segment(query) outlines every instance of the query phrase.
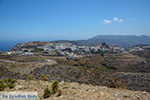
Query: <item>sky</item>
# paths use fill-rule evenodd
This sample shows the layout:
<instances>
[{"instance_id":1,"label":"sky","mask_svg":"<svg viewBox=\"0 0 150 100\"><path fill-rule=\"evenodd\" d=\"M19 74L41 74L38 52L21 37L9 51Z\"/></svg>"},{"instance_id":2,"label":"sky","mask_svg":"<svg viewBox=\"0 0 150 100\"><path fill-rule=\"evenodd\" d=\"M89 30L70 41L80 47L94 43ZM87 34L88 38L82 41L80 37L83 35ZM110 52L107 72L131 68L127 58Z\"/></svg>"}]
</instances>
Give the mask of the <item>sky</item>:
<instances>
[{"instance_id":1,"label":"sky","mask_svg":"<svg viewBox=\"0 0 150 100\"><path fill-rule=\"evenodd\" d=\"M0 40L62 40L60 39L73 40L86 39L91 38L97 35L150 35L150 0L0 0Z\"/></svg>"}]
</instances>

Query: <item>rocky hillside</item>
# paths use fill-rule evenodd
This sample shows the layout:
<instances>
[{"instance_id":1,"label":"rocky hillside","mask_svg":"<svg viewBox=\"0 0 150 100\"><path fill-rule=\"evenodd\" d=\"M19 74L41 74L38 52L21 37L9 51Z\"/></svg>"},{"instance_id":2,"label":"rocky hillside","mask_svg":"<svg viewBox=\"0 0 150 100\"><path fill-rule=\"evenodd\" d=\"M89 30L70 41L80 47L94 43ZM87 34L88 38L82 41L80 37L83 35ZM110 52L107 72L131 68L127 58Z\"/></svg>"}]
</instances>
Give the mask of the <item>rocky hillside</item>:
<instances>
[{"instance_id":1,"label":"rocky hillside","mask_svg":"<svg viewBox=\"0 0 150 100\"><path fill-rule=\"evenodd\" d=\"M150 92L150 86L149 88L150 82L150 77L149 70L145 70L149 68L150 67L142 66L143 59L137 56L134 56L130 54L115 54L107 55L107 54L103 57L99 56L101 55L96 55L85 57L80 58L72 60L65 60L65 61L61 59L55 58L55 60L57 60L57 64L53 65L50 65L46 63L28 62L16 62L18 59L14 62L7 60L0 61L0 78L7 77L11 77L17 79L22 79L26 80L30 74L34 76L35 80L39 80L41 75L43 74L48 75L46 74L50 74L49 81L54 80L70 82L75 82L89 84L103 86L107 86L107 79L111 79L112 78L117 77L117 82L119 83L126 84L126 87L131 90L146 91ZM15 60L14 58L13 58L9 60Z\"/></svg>"}]
</instances>

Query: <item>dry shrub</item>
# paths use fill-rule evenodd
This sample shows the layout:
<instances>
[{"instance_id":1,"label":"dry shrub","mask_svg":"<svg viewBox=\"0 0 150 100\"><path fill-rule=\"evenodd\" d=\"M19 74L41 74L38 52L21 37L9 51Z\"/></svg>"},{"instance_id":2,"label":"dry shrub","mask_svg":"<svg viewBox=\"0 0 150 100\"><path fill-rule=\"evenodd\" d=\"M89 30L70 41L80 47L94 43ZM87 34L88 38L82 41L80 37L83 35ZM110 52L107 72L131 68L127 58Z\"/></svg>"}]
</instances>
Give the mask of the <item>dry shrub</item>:
<instances>
[{"instance_id":1,"label":"dry shrub","mask_svg":"<svg viewBox=\"0 0 150 100\"><path fill-rule=\"evenodd\" d=\"M126 82L119 80L118 76L114 75L116 76L112 76L108 78L106 78L106 86L110 88L119 88L126 89L127 87L125 83L126 83Z\"/></svg>"}]
</instances>

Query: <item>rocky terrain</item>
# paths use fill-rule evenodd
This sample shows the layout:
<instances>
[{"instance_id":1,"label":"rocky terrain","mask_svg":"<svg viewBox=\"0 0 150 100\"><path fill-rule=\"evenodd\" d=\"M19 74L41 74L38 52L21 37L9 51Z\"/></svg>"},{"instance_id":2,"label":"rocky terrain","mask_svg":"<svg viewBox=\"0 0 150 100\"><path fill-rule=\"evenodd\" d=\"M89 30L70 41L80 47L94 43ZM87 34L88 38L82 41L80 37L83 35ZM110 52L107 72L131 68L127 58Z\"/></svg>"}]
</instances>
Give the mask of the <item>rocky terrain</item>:
<instances>
[{"instance_id":1,"label":"rocky terrain","mask_svg":"<svg viewBox=\"0 0 150 100\"><path fill-rule=\"evenodd\" d=\"M62 92L63 93L59 96L54 95L50 96L52 97L46 98L44 100L149 100L150 98L150 94L148 92L144 91L143 92L137 91L132 91L125 89L120 89L108 88L105 86L95 86L91 85L81 84L75 82L67 83L62 81L62 82L59 83L60 88ZM6 88L4 91L26 91L24 92L33 91L37 91L38 93L38 100L43 100L43 96L44 92L44 90L47 86L49 87L51 86L51 82L37 81L33 81L17 80L17 82L15 88L11 89Z\"/></svg>"}]
</instances>

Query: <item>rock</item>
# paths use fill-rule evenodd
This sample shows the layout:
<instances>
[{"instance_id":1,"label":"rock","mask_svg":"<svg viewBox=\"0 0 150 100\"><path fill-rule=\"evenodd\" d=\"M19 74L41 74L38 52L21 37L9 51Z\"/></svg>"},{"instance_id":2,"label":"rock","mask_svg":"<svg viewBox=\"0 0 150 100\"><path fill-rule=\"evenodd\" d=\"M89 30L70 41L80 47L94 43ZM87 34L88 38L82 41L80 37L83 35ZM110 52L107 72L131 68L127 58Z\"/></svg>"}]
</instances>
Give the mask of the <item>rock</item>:
<instances>
[{"instance_id":1,"label":"rock","mask_svg":"<svg viewBox=\"0 0 150 100\"><path fill-rule=\"evenodd\" d=\"M95 92L95 90L92 91Z\"/></svg>"},{"instance_id":2,"label":"rock","mask_svg":"<svg viewBox=\"0 0 150 100\"><path fill-rule=\"evenodd\" d=\"M65 83L64 82L64 80L59 83L61 84Z\"/></svg>"},{"instance_id":3,"label":"rock","mask_svg":"<svg viewBox=\"0 0 150 100\"><path fill-rule=\"evenodd\" d=\"M116 97L119 95L117 94L113 95Z\"/></svg>"},{"instance_id":4,"label":"rock","mask_svg":"<svg viewBox=\"0 0 150 100\"><path fill-rule=\"evenodd\" d=\"M15 90L20 90L24 87L20 85L19 85L15 87Z\"/></svg>"},{"instance_id":5,"label":"rock","mask_svg":"<svg viewBox=\"0 0 150 100\"><path fill-rule=\"evenodd\" d=\"M106 86L100 86L100 88L104 89L108 89L107 88Z\"/></svg>"},{"instance_id":6,"label":"rock","mask_svg":"<svg viewBox=\"0 0 150 100\"><path fill-rule=\"evenodd\" d=\"M66 86L62 87L62 89L69 89L67 88L69 87Z\"/></svg>"},{"instance_id":7,"label":"rock","mask_svg":"<svg viewBox=\"0 0 150 100\"><path fill-rule=\"evenodd\" d=\"M59 99L57 97L53 97L53 99Z\"/></svg>"},{"instance_id":8,"label":"rock","mask_svg":"<svg viewBox=\"0 0 150 100\"><path fill-rule=\"evenodd\" d=\"M142 95L146 95L147 93L148 92L144 91L143 90Z\"/></svg>"},{"instance_id":9,"label":"rock","mask_svg":"<svg viewBox=\"0 0 150 100\"><path fill-rule=\"evenodd\" d=\"M71 100L75 99L72 97L71 97Z\"/></svg>"},{"instance_id":10,"label":"rock","mask_svg":"<svg viewBox=\"0 0 150 100\"><path fill-rule=\"evenodd\" d=\"M138 96L135 97L138 99L140 99L140 97Z\"/></svg>"},{"instance_id":11,"label":"rock","mask_svg":"<svg viewBox=\"0 0 150 100\"><path fill-rule=\"evenodd\" d=\"M57 98L64 98L64 96L60 96Z\"/></svg>"},{"instance_id":12,"label":"rock","mask_svg":"<svg viewBox=\"0 0 150 100\"><path fill-rule=\"evenodd\" d=\"M105 94L102 92L100 92L101 96L103 96Z\"/></svg>"}]
</instances>

